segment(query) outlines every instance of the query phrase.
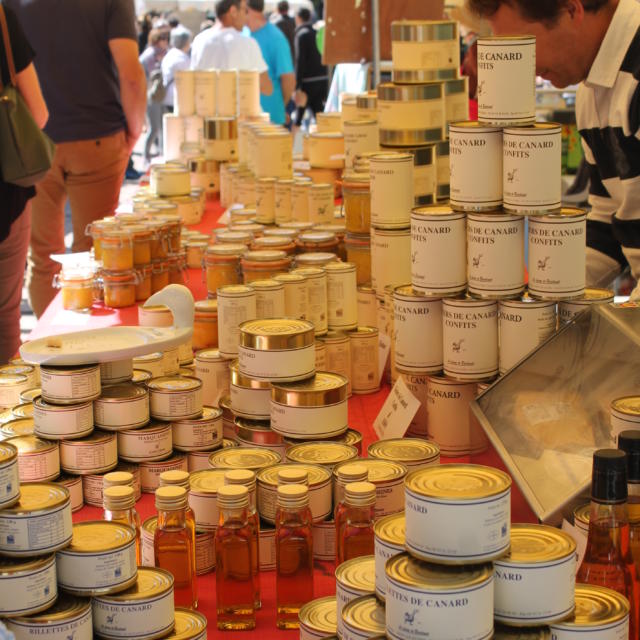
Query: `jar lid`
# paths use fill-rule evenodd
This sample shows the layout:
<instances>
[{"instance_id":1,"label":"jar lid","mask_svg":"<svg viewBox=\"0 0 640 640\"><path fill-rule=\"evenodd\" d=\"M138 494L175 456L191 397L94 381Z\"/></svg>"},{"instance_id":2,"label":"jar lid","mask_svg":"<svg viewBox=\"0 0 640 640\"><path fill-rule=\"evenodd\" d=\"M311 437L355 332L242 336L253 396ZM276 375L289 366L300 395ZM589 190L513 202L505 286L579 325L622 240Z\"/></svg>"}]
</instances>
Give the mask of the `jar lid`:
<instances>
[{"instance_id":1,"label":"jar lid","mask_svg":"<svg viewBox=\"0 0 640 640\"><path fill-rule=\"evenodd\" d=\"M243 257L243 260L254 262L272 262L285 260L288 257L286 251L272 250L256 250L246 252Z\"/></svg>"},{"instance_id":2,"label":"jar lid","mask_svg":"<svg viewBox=\"0 0 640 640\"><path fill-rule=\"evenodd\" d=\"M217 256L234 256L238 257L244 254L247 250L246 244L234 243L225 243L223 244L215 244L208 247L206 251L206 255Z\"/></svg>"},{"instance_id":3,"label":"jar lid","mask_svg":"<svg viewBox=\"0 0 640 640\"><path fill-rule=\"evenodd\" d=\"M114 284L135 284L137 281L137 276L135 272L131 270L127 271L120 271L116 272L103 270L102 273L103 279L105 283Z\"/></svg>"},{"instance_id":4,"label":"jar lid","mask_svg":"<svg viewBox=\"0 0 640 640\"><path fill-rule=\"evenodd\" d=\"M308 486L301 484L284 484L277 487L277 505L287 509L292 509L303 508L309 504Z\"/></svg>"},{"instance_id":5,"label":"jar lid","mask_svg":"<svg viewBox=\"0 0 640 640\"><path fill-rule=\"evenodd\" d=\"M336 237L334 233L315 230L310 231L306 231L298 235L298 241L302 243L319 244L336 241Z\"/></svg>"}]
</instances>

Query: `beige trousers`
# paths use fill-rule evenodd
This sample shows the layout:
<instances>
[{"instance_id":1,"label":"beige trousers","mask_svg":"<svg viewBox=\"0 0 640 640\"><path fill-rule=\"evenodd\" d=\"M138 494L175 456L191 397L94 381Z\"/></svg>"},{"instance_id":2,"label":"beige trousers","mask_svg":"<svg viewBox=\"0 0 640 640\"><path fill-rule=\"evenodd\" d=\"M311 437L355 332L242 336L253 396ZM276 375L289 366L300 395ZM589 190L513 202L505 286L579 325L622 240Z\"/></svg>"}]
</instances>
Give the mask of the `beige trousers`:
<instances>
[{"instance_id":1,"label":"beige trousers","mask_svg":"<svg viewBox=\"0 0 640 640\"><path fill-rule=\"evenodd\" d=\"M61 143L57 145L53 166L42 181L36 186L37 194L32 201L32 225L28 264L27 282L30 302L36 316L41 316L55 295L52 283L54 275L60 271L60 265L51 259L50 254L65 253L64 236L64 207L68 197L72 214L73 239L72 252L87 251L91 246L91 238L85 235L86 226L93 221L113 214L116 208L129 154L124 130L103 138Z\"/></svg>"}]
</instances>

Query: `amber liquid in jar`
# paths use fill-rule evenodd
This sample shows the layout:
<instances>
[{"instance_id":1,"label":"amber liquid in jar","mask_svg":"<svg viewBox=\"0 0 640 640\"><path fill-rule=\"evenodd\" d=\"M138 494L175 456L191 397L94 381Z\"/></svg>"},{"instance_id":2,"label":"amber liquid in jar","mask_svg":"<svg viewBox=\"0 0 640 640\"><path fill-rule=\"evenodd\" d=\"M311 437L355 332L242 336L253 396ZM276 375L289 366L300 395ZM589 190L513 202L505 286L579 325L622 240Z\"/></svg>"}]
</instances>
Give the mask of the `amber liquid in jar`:
<instances>
[{"instance_id":1,"label":"amber liquid in jar","mask_svg":"<svg viewBox=\"0 0 640 640\"><path fill-rule=\"evenodd\" d=\"M241 279L239 269L240 261L240 257L236 256L225 259L216 259L206 255L205 260L206 281L208 294L215 296L218 288L228 285L235 284L239 284Z\"/></svg>"},{"instance_id":2,"label":"amber liquid in jar","mask_svg":"<svg viewBox=\"0 0 640 640\"><path fill-rule=\"evenodd\" d=\"M374 513L376 490L374 485L368 482L355 482L346 485L344 501L339 504L335 511L336 539L336 566L350 559L366 555L374 555Z\"/></svg>"},{"instance_id":3,"label":"amber liquid in jar","mask_svg":"<svg viewBox=\"0 0 640 640\"><path fill-rule=\"evenodd\" d=\"M135 508L125 510L114 510L104 509L103 518L106 521L116 522L127 525L135 530L136 538L136 562L139 567L142 563L141 552L141 526L139 514Z\"/></svg>"},{"instance_id":4,"label":"amber liquid in jar","mask_svg":"<svg viewBox=\"0 0 640 640\"><path fill-rule=\"evenodd\" d=\"M90 308L93 303L94 293L93 278L84 280L76 279L66 279L62 275L59 280L62 294L62 298L63 308L67 310L85 310Z\"/></svg>"},{"instance_id":5,"label":"amber liquid in jar","mask_svg":"<svg viewBox=\"0 0 640 640\"><path fill-rule=\"evenodd\" d=\"M105 306L113 308L121 308L135 304L136 296L136 279L133 274L130 276L104 276L103 286L104 288L104 302Z\"/></svg>"}]
</instances>

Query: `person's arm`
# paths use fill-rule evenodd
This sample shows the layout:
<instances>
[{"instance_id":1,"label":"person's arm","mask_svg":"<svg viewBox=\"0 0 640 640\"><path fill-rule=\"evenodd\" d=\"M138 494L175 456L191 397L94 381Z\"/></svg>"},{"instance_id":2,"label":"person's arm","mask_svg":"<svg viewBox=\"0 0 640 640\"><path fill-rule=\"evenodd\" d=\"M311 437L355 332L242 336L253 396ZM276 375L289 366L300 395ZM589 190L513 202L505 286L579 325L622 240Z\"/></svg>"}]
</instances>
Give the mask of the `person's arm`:
<instances>
[{"instance_id":1,"label":"person's arm","mask_svg":"<svg viewBox=\"0 0 640 640\"><path fill-rule=\"evenodd\" d=\"M47 107L43 97L39 81L33 63L31 63L25 68L16 74L17 88L22 96L38 127L43 128L48 120L49 115Z\"/></svg>"},{"instance_id":2,"label":"person's arm","mask_svg":"<svg viewBox=\"0 0 640 640\"><path fill-rule=\"evenodd\" d=\"M260 83L260 93L263 95L268 96L272 94L273 90L273 86L271 80L269 76L268 71L261 72L259 77Z\"/></svg>"},{"instance_id":3,"label":"person's arm","mask_svg":"<svg viewBox=\"0 0 640 640\"><path fill-rule=\"evenodd\" d=\"M295 75L292 71L291 73L286 73L281 75L280 79L281 88L284 102L285 106L291 98L295 89L296 83L296 79Z\"/></svg>"},{"instance_id":4,"label":"person's arm","mask_svg":"<svg viewBox=\"0 0 640 640\"><path fill-rule=\"evenodd\" d=\"M144 70L138 59L138 49L135 41L127 38L117 38L109 40L109 47L118 72L120 91L120 97L127 124L127 141L131 151L140 136L144 124L146 105L146 82Z\"/></svg>"},{"instance_id":5,"label":"person's arm","mask_svg":"<svg viewBox=\"0 0 640 640\"><path fill-rule=\"evenodd\" d=\"M276 63L277 75L281 89L285 106L290 100L296 85L296 76L295 78L293 63L288 42L285 36L280 30L275 33L278 37L277 42L278 45Z\"/></svg>"},{"instance_id":6,"label":"person's arm","mask_svg":"<svg viewBox=\"0 0 640 640\"><path fill-rule=\"evenodd\" d=\"M265 61L258 43L252 36L246 36L248 41L246 45L249 49L250 53L251 66L259 71L260 94L267 96L271 95L273 91L273 86L268 71L268 67Z\"/></svg>"}]
</instances>

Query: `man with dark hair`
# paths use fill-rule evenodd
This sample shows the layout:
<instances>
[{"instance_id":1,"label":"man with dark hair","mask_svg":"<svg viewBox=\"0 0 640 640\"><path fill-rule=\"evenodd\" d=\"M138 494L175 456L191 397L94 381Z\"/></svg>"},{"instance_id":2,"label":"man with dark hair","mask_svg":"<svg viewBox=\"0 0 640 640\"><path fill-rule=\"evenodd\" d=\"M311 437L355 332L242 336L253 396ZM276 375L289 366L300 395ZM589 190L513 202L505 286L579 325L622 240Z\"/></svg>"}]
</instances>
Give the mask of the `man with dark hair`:
<instances>
[{"instance_id":1,"label":"man with dark hair","mask_svg":"<svg viewBox=\"0 0 640 640\"><path fill-rule=\"evenodd\" d=\"M577 92L576 115L591 179L589 200L592 208L587 220L587 286L607 286L628 264L637 281L640 277L640 4L635 0L467 0L470 9L489 20L496 35L519 34L536 35L536 72L559 88L582 82ZM632 298L640 298L640 284L632 294Z\"/></svg>"},{"instance_id":2,"label":"man with dark hair","mask_svg":"<svg viewBox=\"0 0 640 640\"><path fill-rule=\"evenodd\" d=\"M295 123L297 127L301 125L306 107L310 109L314 115L318 112L323 110L328 92L328 71L326 66L322 64L321 55L317 45L316 32L311 23L311 12L306 8L300 8L296 15L295 50L296 82L296 94L295 99L298 106Z\"/></svg>"},{"instance_id":3,"label":"man with dark hair","mask_svg":"<svg viewBox=\"0 0 640 640\"><path fill-rule=\"evenodd\" d=\"M287 39L290 47L292 59L295 57L294 43L295 31L295 20L289 14L290 7L287 0L281 0L277 5L277 11L272 14L271 20L283 33Z\"/></svg>"}]
</instances>

